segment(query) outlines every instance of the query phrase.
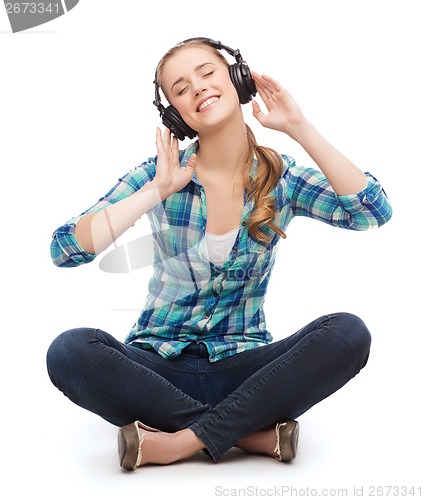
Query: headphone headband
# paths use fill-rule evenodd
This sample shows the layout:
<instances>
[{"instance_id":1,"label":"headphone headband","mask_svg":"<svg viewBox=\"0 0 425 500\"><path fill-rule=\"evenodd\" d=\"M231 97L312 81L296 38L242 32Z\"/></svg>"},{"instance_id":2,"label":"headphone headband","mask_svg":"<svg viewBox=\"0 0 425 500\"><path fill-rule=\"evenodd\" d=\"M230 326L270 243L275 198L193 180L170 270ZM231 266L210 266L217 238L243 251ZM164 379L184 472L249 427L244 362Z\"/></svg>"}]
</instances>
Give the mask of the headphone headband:
<instances>
[{"instance_id":1,"label":"headphone headband","mask_svg":"<svg viewBox=\"0 0 425 500\"><path fill-rule=\"evenodd\" d=\"M239 49L233 49L223 44L219 41L216 41L212 39L203 37L195 37L187 39L182 42L180 42L177 46L185 44L192 41L199 41L207 44L213 47L218 50L224 50L228 52L231 56L235 57L236 61L240 63L244 62L240 53Z\"/></svg>"}]
</instances>

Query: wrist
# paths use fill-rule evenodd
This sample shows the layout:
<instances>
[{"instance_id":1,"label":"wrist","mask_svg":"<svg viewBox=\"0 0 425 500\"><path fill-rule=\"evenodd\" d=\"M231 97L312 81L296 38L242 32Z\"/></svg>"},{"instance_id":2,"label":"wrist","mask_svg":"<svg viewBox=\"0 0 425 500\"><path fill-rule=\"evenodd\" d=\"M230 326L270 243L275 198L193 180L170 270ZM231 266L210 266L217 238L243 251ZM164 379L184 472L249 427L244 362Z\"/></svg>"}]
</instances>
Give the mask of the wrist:
<instances>
[{"instance_id":1,"label":"wrist","mask_svg":"<svg viewBox=\"0 0 425 500\"><path fill-rule=\"evenodd\" d=\"M316 131L312 124L304 117L302 119L291 125L291 126L286 132L287 136L288 135L302 146L304 142L306 142Z\"/></svg>"},{"instance_id":2,"label":"wrist","mask_svg":"<svg viewBox=\"0 0 425 500\"><path fill-rule=\"evenodd\" d=\"M171 193L170 193L168 188L166 187L155 177L152 181L149 181L146 185L148 190L149 189L156 189L158 192L162 201L168 197Z\"/></svg>"}]
</instances>

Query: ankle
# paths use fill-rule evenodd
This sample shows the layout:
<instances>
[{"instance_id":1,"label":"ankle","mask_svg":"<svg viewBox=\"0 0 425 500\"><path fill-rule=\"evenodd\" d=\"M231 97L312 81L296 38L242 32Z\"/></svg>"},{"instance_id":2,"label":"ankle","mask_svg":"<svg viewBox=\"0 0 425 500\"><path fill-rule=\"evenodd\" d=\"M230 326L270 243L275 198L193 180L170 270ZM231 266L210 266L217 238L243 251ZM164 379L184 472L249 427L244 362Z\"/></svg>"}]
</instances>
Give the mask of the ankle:
<instances>
[{"instance_id":1,"label":"ankle","mask_svg":"<svg viewBox=\"0 0 425 500\"><path fill-rule=\"evenodd\" d=\"M174 441L174 448L176 460L179 460L191 457L192 456L206 447L199 438L189 429L184 429L174 433L170 435Z\"/></svg>"},{"instance_id":2,"label":"ankle","mask_svg":"<svg viewBox=\"0 0 425 500\"><path fill-rule=\"evenodd\" d=\"M205 447L202 442L198 439L192 431L185 429L174 433L158 432L144 432L143 445L142 443L143 456L141 465L150 464L156 464L167 465L192 456Z\"/></svg>"},{"instance_id":3,"label":"ankle","mask_svg":"<svg viewBox=\"0 0 425 500\"><path fill-rule=\"evenodd\" d=\"M275 458L276 454L274 450L276 445L276 434L274 428L271 429L256 431L243 438L236 443L236 446L245 451L249 453L256 454L261 454L271 456Z\"/></svg>"}]
</instances>

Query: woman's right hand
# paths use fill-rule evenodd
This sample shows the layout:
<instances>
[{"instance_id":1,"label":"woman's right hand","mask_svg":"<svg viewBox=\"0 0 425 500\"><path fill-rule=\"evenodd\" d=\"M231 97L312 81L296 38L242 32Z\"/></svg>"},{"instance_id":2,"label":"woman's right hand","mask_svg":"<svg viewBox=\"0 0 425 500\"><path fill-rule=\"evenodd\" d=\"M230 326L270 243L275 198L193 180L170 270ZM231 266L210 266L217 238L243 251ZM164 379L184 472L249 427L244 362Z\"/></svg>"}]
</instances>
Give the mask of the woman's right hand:
<instances>
[{"instance_id":1,"label":"woman's right hand","mask_svg":"<svg viewBox=\"0 0 425 500\"><path fill-rule=\"evenodd\" d=\"M196 167L196 154L191 155L185 169L180 168L179 157L178 139L175 136L171 137L170 128L166 128L162 136L161 131L157 126L156 135L156 144L158 155L156 169L156 174L153 181L157 185L161 192L162 197L167 197L175 192L179 191L188 184L191 179Z\"/></svg>"}]
</instances>

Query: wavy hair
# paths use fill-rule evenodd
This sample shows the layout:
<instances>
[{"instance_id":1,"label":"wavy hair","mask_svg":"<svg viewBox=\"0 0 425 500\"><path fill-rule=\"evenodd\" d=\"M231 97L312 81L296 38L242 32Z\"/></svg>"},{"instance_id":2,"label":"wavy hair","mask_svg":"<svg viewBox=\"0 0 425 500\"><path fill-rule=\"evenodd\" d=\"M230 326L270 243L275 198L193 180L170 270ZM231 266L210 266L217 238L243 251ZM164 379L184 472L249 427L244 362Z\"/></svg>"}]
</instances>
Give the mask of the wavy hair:
<instances>
[{"instance_id":1,"label":"wavy hair","mask_svg":"<svg viewBox=\"0 0 425 500\"><path fill-rule=\"evenodd\" d=\"M247 189L248 199L254 199L254 208L247 221L248 231L252 237L264 243L269 243L272 238L270 230L286 239L286 233L273 222L276 216L275 205L275 199L269 195L275 187L282 174L284 168L282 157L274 150L267 147L259 146L250 127L246 125L247 136L249 148L242 174L244 178L244 185ZM192 40L185 43L178 44L167 51L159 62L156 72L158 84L162 89L161 76L166 62L177 52L185 48L200 46L209 50L229 67L229 63L220 51L200 40ZM254 155L257 159L258 163L255 178L249 175ZM268 227L265 233L259 229Z\"/></svg>"}]
</instances>

